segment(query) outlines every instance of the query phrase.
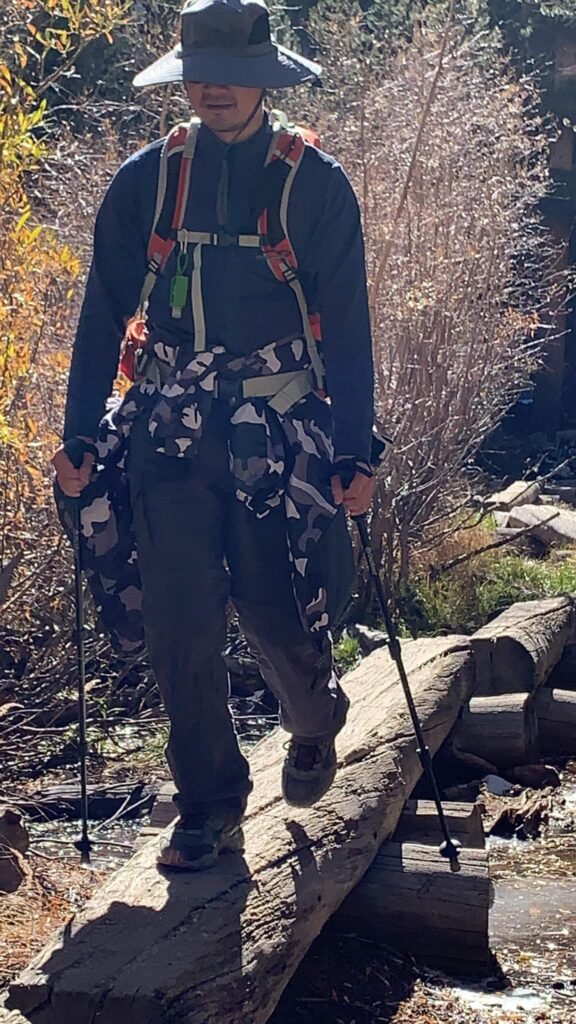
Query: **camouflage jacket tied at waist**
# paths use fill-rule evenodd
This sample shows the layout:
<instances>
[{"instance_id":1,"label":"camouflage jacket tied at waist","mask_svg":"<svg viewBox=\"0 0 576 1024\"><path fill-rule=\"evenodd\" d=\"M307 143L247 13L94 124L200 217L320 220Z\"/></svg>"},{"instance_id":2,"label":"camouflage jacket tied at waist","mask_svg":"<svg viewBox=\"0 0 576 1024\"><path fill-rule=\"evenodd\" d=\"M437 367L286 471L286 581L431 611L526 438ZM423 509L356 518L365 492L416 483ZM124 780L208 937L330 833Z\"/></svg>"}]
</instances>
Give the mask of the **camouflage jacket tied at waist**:
<instances>
[{"instance_id":1,"label":"camouflage jacket tied at waist","mask_svg":"<svg viewBox=\"0 0 576 1024\"><path fill-rule=\"evenodd\" d=\"M117 647L126 652L134 651L143 641L141 593L126 466L132 425L142 415L149 416L149 429L158 452L168 457L187 458L194 456L217 391L249 380L305 370L310 366L305 344L300 337L272 343L246 356L230 357L221 347L195 354L184 346L174 346L150 336L147 351L160 371L133 385L122 400L101 421L96 443L98 458L92 481L82 494L80 514L82 559L98 612ZM240 398L231 414L229 440L231 470L237 498L260 518L283 502L286 513L287 536L295 597L304 626L320 640L330 626L328 594L314 556L317 545L338 511L331 494L329 469L333 458L330 406L313 390L279 415L264 397ZM61 519L69 535L73 524L61 491L57 496Z\"/></svg>"}]
</instances>

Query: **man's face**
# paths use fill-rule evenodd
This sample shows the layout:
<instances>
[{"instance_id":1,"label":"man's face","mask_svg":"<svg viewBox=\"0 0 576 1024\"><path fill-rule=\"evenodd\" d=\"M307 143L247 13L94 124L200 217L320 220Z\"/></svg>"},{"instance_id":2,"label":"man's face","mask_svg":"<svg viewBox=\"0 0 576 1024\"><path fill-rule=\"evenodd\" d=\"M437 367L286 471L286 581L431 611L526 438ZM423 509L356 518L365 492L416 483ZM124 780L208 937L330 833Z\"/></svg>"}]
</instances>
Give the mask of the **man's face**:
<instances>
[{"instance_id":1,"label":"man's face","mask_svg":"<svg viewBox=\"0 0 576 1024\"><path fill-rule=\"evenodd\" d=\"M259 104L262 97L262 89L206 83L186 82L185 87L189 101L194 111L204 124L216 134L230 141L243 127ZM254 117L246 128L246 136L243 130L238 137L238 141L257 130L262 121L262 111L258 108Z\"/></svg>"}]
</instances>

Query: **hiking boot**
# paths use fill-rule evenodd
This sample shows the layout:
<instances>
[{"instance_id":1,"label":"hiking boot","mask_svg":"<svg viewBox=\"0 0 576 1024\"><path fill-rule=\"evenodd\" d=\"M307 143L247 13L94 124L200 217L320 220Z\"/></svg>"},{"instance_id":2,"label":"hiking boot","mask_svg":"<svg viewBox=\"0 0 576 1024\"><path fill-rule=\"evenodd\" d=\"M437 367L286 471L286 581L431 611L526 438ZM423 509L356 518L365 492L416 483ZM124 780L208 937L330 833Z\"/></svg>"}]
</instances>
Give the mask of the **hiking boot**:
<instances>
[{"instance_id":1,"label":"hiking boot","mask_svg":"<svg viewBox=\"0 0 576 1024\"><path fill-rule=\"evenodd\" d=\"M283 766L282 779L282 788L284 799L289 805L297 807L311 807L328 791L336 775L337 763L334 737L319 743L310 743L293 737L288 744L288 752Z\"/></svg>"},{"instance_id":2,"label":"hiking boot","mask_svg":"<svg viewBox=\"0 0 576 1024\"><path fill-rule=\"evenodd\" d=\"M244 839L241 824L241 816L216 812L191 815L183 815L175 824L167 840L161 841L157 857L157 866L184 871L201 871L210 868L217 860L220 853L243 851Z\"/></svg>"}]
</instances>

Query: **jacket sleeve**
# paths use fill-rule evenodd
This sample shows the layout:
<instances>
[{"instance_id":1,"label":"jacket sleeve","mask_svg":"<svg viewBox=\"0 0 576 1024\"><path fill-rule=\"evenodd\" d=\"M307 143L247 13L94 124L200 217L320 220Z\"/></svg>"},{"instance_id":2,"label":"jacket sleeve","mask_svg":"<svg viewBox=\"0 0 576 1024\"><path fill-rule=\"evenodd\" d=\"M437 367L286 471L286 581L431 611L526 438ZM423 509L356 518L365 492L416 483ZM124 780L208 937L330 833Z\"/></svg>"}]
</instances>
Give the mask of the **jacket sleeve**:
<instances>
[{"instance_id":1,"label":"jacket sleeve","mask_svg":"<svg viewBox=\"0 0 576 1024\"><path fill-rule=\"evenodd\" d=\"M322 353L326 370L327 388L333 409L335 458L351 456L370 462L371 439L374 416L374 377L370 323L368 304L364 245L359 207L351 186L341 167L333 162L323 167L324 190L319 200L320 212L303 252L303 265L315 306L320 314L322 323Z\"/></svg>"},{"instance_id":2,"label":"jacket sleeve","mask_svg":"<svg viewBox=\"0 0 576 1024\"><path fill-rule=\"evenodd\" d=\"M127 321L136 310L146 269L147 240L145 236L145 219L139 205L136 187L139 161L133 158L122 166L111 183L98 214L95 227L93 256L74 344L68 387L64 429L64 440L77 435L94 438L117 372L120 347Z\"/></svg>"}]
</instances>

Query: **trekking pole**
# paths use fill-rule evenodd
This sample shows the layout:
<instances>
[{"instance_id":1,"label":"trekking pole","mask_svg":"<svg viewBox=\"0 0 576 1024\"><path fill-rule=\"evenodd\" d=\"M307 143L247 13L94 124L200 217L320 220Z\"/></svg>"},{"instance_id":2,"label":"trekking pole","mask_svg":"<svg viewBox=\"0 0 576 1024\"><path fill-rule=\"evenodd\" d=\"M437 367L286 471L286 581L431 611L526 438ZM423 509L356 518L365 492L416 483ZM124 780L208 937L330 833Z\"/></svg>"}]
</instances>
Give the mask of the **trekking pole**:
<instances>
[{"instance_id":1,"label":"trekking pole","mask_svg":"<svg viewBox=\"0 0 576 1024\"><path fill-rule=\"evenodd\" d=\"M418 745L417 751L423 771L427 775L432 789L435 806L444 840L439 849L440 854L449 861L451 871L455 873L460 871L459 854L462 845L451 836L443 807L437 782L434 771L431 753L424 736L402 657L401 647L393 621L388 608L388 604L384 589L374 558L370 543L366 514L352 517L358 529L362 547L371 578L376 588L388 638L387 644L399 676L410 714Z\"/></svg>"},{"instance_id":2,"label":"trekking pole","mask_svg":"<svg viewBox=\"0 0 576 1024\"><path fill-rule=\"evenodd\" d=\"M80 498L70 499L72 518L72 536L74 560L75 606L75 618L77 661L78 706L78 741L80 776L81 836L73 845L81 853L81 865L89 865L92 846L89 836L88 825L87 754L88 754L86 696L84 599L83 598L82 573ZM88 447L83 441L75 439L66 443L66 454L76 469L80 467Z\"/></svg>"}]
</instances>

